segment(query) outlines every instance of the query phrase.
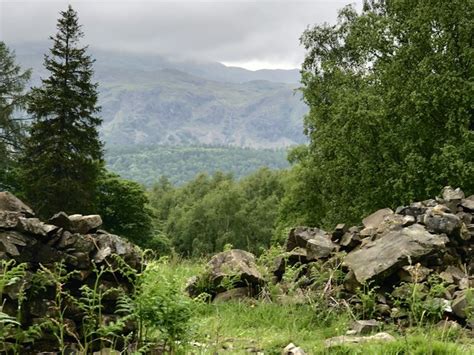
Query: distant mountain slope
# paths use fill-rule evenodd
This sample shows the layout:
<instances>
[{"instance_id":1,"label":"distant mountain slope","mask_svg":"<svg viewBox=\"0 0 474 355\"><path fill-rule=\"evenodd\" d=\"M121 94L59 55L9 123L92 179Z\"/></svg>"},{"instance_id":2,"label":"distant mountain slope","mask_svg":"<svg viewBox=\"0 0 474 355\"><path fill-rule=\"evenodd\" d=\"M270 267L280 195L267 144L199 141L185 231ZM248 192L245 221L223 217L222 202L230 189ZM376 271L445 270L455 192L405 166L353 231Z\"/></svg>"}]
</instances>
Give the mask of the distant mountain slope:
<instances>
[{"instance_id":1,"label":"distant mountain slope","mask_svg":"<svg viewBox=\"0 0 474 355\"><path fill-rule=\"evenodd\" d=\"M115 145L146 144L171 144L175 145L204 144L232 145L245 147L268 148L281 147L303 142L302 118L308 109L295 91L299 74L297 70L271 70L251 71L240 68L227 67L219 63L186 61L172 61L156 55L143 55L92 50L91 54L97 60L95 64L96 78L100 85L100 102L104 122L101 133L107 144ZM35 43L31 44L12 45L21 64L34 69L33 85L37 85L40 77L47 75L42 66L43 54L47 53L48 43Z\"/></svg>"},{"instance_id":2,"label":"distant mountain slope","mask_svg":"<svg viewBox=\"0 0 474 355\"><path fill-rule=\"evenodd\" d=\"M181 184L193 179L197 173L204 172L211 174L217 171L231 173L237 178L243 177L255 171L264 166L274 169L282 169L289 166L286 157L286 152L283 148L278 150L242 148L236 147L201 146L192 146L188 147L155 145L147 146L137 145L133 146L108 146L105 156L109 169L119 174L125 178L132 179L150 187L162 176L167 176L173 184Z\"/></svg>"}]
</instances>

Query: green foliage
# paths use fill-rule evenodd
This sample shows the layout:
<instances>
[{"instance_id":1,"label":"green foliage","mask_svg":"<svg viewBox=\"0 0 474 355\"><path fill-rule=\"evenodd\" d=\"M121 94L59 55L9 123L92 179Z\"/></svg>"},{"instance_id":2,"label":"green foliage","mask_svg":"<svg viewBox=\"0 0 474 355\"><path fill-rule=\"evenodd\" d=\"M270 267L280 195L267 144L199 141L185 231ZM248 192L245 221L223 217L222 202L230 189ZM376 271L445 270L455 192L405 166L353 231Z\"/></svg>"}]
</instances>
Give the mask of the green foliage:
<instances>
[{"instance_id":1,"label":"green foliage","mask_svg":"<svg viewBox=\"0 0 474 355\"><path fill-rule=\"evenodd\" d=\"M160 183L156 184L150 193L150 203L155 212L156 218L164 234L168 237L176 251L183 255L201 255L222 251L226 244L231 244L236 248L243 249L258 253L270 245L278 211L278 204L283 195L284 191L280 178L281 173L272 171L268 169L262 169L237 183L229 174L217 173L210 177L202 173L183 187L172 188L167 180L162 179Z\"/></svg>"},{"instance_id":2,"label":"green foliage","mask_svg":"<svg viewBox=\"0 0 474 355\"><path fill-rule=\"evenodd\" d=\"M99 110L97 103L97 84L91 83L93 72L92 66L93 61L86 53L87 47L79 47L78 43L82 35L76 12L70 7L62 12L57 24L58 32L55 37L51 37L53 44L49 56L45 56L44 66L50 72L50 76L42 81L42 86L32 90L28 105L28 112L32 115L34 120L30 128L30 135L27 140L21 166L22 170L23 187L29 201L40 215L48 217L61 209L67 213L85 213L93 211L96 182L99 175L102 162L102 145L99 139L97 129L102 120L96 116Z\"/></svg>"},{"instance_id":3,"label":"green foliage","mask_svg":"<svg viewBox=\"0 0 474 355\"><path fill-rule=\"evenodd\" d=\"M147 247L152 240L153 235L152 214L151 210L147 207L148 199L144 189L138 183L122 179L117 175L104 170L102 173L98 182L97 205L97 211L102 217L106 229L111 232L125 237L131 241L143 247Z\"/></svg>"},{"instance_id":4,"label":"green foliage","mask_svg":"<svg viewBox=\"0 0 474 355\"><path fill-rule=\"evenodd\" d=\"M173 185L181 185L190 181L199 173L213 174L219 171L231 172L238 180L254 172L264 165L272 169L282 169L288 166L284 149L256 149L225 146L176 146L156 145L112 146L108 145L104 155L109 169L125 178L134 180L149 187L158 182L160 176L166 176Z\"/></svg>"},{"instance_id":5,"label":"green foliage","mask_svg":"<svg viewBox=\"0 0 474 355\"><path fill-rule=\"evenodd\" d=\"M15 159L21 148L24 131L23 119L18 116L18 110L24 108L26 96L24 92L25 87L30 77L30 70L22 71L21 67L15 63L15 54L8 49L4 42L0 41L0 190L13 190L16 184L13 171L15 166Z\"/></svg>"},{"instance_id":6,"label":"green foliage","mask_svg":"<svg viewBox=\"0 0 474 355\"><path fill-rule=\"evenodd\" d=\"M438 193L446 185L462 187L468 194L473 192L474 152L472 98L474 94L472 82L473 63L472 30L474 26L474 5L472 1L457 0L377 1L365 1L362 12L358 13L350 6L340 11L337 25L317 25L305 31L300 40L307 51L302 70L303 97L311 109L305 120L305 130L310 140L308 151L296 156L295 181L284 204L284 211L308 223L330 226L340 221L357 222L363 215L381 207L394 206L416 200L423 200Z\"/></svg>"}]
</instances>

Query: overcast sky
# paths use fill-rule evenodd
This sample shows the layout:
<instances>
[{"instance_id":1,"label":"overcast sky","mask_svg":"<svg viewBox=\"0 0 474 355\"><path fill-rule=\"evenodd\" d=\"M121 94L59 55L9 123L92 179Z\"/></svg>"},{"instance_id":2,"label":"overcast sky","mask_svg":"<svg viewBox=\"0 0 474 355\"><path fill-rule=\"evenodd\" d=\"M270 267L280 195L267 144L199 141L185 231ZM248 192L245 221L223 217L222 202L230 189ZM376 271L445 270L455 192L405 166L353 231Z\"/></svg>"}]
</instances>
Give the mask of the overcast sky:
<instances>
[{"instance_id":1,"label":"overcast sky","mask_svg":"<svg viewBox=\"0 0 474 355\"><path fill-rule=\"evenodd\" d=\"M84 43L97 48L139 52L150 52L167 55L177 55L187 58L218 61L228 65L242 66L249 69L272 68L299 68L305 51L299 45L299 37L308 25L326 22L335 23L338 9L349 3L360 4L362 0L322 0L302 1L280 0L256 0L252 1L238 0L203 1L199 0L176 0L172 1L146 0L82 0L78 1L8 0L0 0L0 39L8 43L44 40L56 32L56 22L59 11L64 10L69 2L78 11L79 19L85 33Z\"/></svg>"}]
</instances>

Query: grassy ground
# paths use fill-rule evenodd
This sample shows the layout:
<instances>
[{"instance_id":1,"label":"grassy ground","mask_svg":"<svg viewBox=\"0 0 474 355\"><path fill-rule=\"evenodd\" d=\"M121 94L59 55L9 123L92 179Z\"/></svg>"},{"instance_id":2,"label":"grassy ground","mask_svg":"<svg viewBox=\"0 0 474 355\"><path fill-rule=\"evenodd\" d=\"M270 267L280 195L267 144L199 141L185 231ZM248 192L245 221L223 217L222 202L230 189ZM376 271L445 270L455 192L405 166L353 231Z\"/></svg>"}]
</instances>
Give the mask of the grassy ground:
<instances>
[{"instance_id":1,"label":"grassy ground","mask_svg":"<svg viewBox=\"0 0 474 355\"><path fill-rule=\"evenodd\" d=\"M231 354L250 353L280 354L283 348L291 342L302 348L309 354L461 354L474 354L474 339L466 331L439 329L432 325L401 330L394 325L386 325L380 330L385 331L396 337L396 341L389 343L373 343L355 346L344 346L328 349L324 347L324 340L332 336L344 335L353 319L347 312L337 314L320 310L310 302L305 304L279 304L266 301L249 300L245 302L232 302L213 304L202 302L192 302L193 314L189 342L179 349L184 353L206 354L227 353ZM188 278L202 270L204 263L171 261L162 265L163 275L176 277L183 286Z\"/></svg>"}]
</instances>

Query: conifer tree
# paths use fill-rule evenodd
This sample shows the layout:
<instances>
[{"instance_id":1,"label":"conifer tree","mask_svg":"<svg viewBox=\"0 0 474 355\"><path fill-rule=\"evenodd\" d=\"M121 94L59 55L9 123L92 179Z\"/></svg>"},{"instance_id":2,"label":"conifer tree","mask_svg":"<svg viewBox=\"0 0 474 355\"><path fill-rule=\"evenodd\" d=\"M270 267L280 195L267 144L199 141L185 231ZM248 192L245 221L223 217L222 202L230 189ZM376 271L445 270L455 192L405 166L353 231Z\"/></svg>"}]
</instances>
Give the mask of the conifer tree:
<instances>
[{"instance_id":1,"label":"conifer tree","mask_svg":"<svg viewBox=\"0 0 474 355\"><path fill-rule=\"evenodd\" d=\"M23 119L16 115L17 110L22 109L26 97L24 89L30 77L30 70L23 71L20 66L15 63L15 54L9 50L5 43L0 41L0 190L8 189L11 190L12 170L16 159L15 159L21 148L21 143L24 131L23 126Z\"/></svg>"},{"instance_id":2,"label":"conifer tree","mask_svg":"<svg viewBox=\"0 0 474 355\"><path fill-rule=\"evenodd\" d=\"M22 161L24 190L29 201L41 215L47 216L60 210L70 213L85 213L93 211L96 186L103 162L103 152L97 129L102 120L97 116L100 109L97 105L98 96L97 84L92 82L94 60L86 53L87 47L81 47L78 42L83 36L76 12L69 6L67 10L62 12L57 24L58 33L50 39L54 42L49 54L45 56L44 65L51 75L42 81L41 87L33 88L29 102L28 111L34 119Z\"/></svg>"}]
</instances>

